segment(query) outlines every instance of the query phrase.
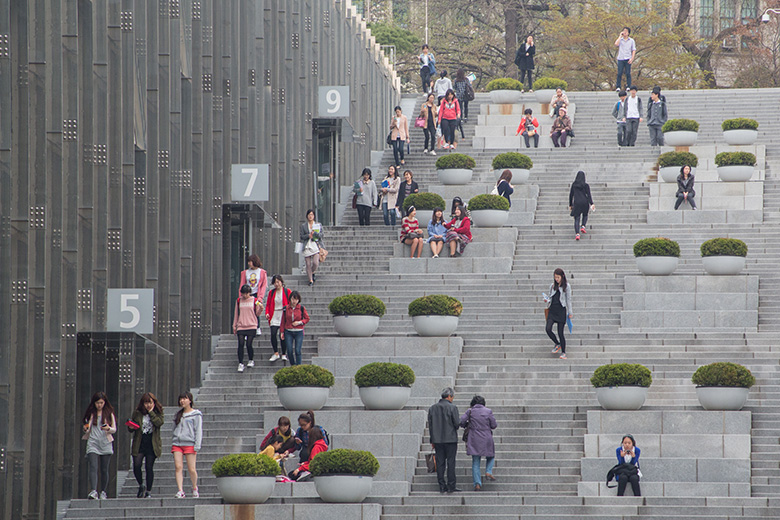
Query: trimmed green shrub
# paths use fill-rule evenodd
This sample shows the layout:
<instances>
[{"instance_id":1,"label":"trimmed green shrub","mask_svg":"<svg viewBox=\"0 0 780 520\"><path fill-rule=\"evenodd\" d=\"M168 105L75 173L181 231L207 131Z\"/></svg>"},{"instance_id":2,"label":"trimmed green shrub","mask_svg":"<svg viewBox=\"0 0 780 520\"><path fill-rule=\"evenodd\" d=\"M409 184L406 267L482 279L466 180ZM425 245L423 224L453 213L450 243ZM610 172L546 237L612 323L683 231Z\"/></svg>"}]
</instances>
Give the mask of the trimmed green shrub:
<instances>
[{"instance_id":1,"label":"trimmed green shrub","mask_svg":"<svg viewBox=\"0 0 780 520\"><path fill-rule=\"evenodd\" d=\"M374 455L368 451L364 451L345 449L334 449L317 454L312 460L310 464L310 470L313 476L332 475L338 474L343 475L375 476L378 471L380 466L378 461Z\"/></svg>"},{"instance_id":2,"label":"trimmed green shrub","mask_svg":"<svg viewBox=\"0 0 780 520\"><path fill-rule=\"evenodd\" d=\"M687 119L671 119L666 121L662 127L662 132L683 131L687 131L698 132L699 128L699 123L693 120Z\"/></svg>"},{"instance_id":3,"label":"trimmed green shrub","mask_svg":"<svg viewBox=\"0 0 780 520\"><path fill-rule=\"evenodd\" d=\"M747 152L721 152L716 155L715 162L717 166L734 166L738 165L753 166L756 164L756 157L754 154Z\"/></svg>"},{"instance_id":4,"label":"trimmed green shrub","mask_svg":"<svg viewBox=\"0 0 780 520\"><path fill-rule=\"evenodd\" d=\"M432 315L451 316L459 316L462 312L462 303L458 300L452 297L445 295L430 295L414 299L408 306L408 312L410 316Z\"/></svg>"},{"instance_id":5,"label":"trimmed green shrub","mask_svg":"<svg viewBox=\"0 0 780 520\"><path fill-rule=\"evenodd\" d=\"M736 118L732 119L728 119L723 121L722 126L723 131L740 129L757 130L759 124L756 120L747 118Z\"/></svg>"},{"instance_id":6,"label":"trimmed green shrub","mask_svg":"<svg viewBox=\"0 0 780 520\"><path fill-rule=\"evenodd\" d=\"M394 386L411 387L415 380L415 375L413 370L408 366L403 364L383 362L375 362L363 366L354 375L355 384L359 387L390 386Z\"/></svg>"},{"instance_id":7,"label":"trimmed green shrub","mask_svg":"<svg viewBox=\"0 0 780 520\"><path fill-rule=\"evenodd\" d=\"M354 315L383 316L386 310L385 304L378 298L372 295L358 294L349 294L334 298L329 305L329 310L333 315L338 316Z\"/></svg>"},{"instance_id":8,"label":"trimmed green shrub","mask_svg":"<svg viewBox=\"0 0 780 520\"><path fill-rule=\"evenodd\" d=\"M533 84L533 90L541 90L550 89L554 90L558 88L565 90L567 89L568 85L566 81L558 78L548 77L539 77Z\"/></svg>"},{"instance_id":9,"label":"trimmed green shrub","mask_svg":"<svg viewBox=\"0 0 780 520\"><path fill-rule=\"evenodd\" d=\"M473 169L476 165L475 159L465 154L455 153L453 154L443 155L438 158L435 164L437 169Z\"/></svg>"},{"instance_id":10,"label":"trimmed green shrub","mask_svg":"<svg viewBox=\"0 0 780 520\"><path fill-rule=\"evenodd\" d=\"M498 195L486 194L482 194L471 198L468 202L468 210L471 211L492 209L497 210L509 211L510 207L509 202L505 197Z\"/></svg>"},{"instance_id":11,"label":"trimmed green shrub","mask_svg":"<svg viewBox=\"0 0 780 520\"><path fill-rule=\"evenodd\" d=\"M498 78L492 80L486 85L485 90L488 92L495 90L514 90L519 91L523 90L523 84L517 80L512 78Z\"/></svg>"},{"instance_id":12,"label":"trimmed green shrub","mask_svg":"<svg viewBox=\"0 0 780 520\"><path fill-rule=\"evenodd\" d=\"M700 248L701 254L702 257L715 256L739 256L746 257L748 249L746 244L742 240L727 238L716 238L703 242Z\"/></svg>"},{"instance_id":13,"label":"trimmed green shrub","mask_svg":"<svg viewBox=\"0 0 780 520\"><path fill-rule=\"evenodd\" d=\"M524 154L513 152L508 152L496 155L492 161L492 169L495 170L511 169L515 168L520 169L530 169L533 167L533 163L530 157Z\"/></svg>"},{"instance_id":14,"label":"trimmed green shrub","mask_svg":"<svg viewBox=\"0 0 780 520\"><path fill-rule=\"evenodd\" d=\"M648 238L637 241L633 247L633 252L635 257L654 256L669 256L680 257L680 251L679 244L676 242L667 238L660 237L658 238Z\"/></svg>"},{"instance_id":15,"label":"trimmed green shrub","mask_svg":"<svg viewBox=\"0 0 780 520\"><path fill-rule=\"evenodd\" d=\"M323 387L332 387L334 384L334 377L332 373L326 369L315 365L295 365L282 368L274 374L274 382L277 387L293 387L300 386Z\"/></svg>"},{"instance_id":16,"label":"trimmed green shrub","mask_svg":"<svg viewBox=\"0 0 780 520\"><path fill-rule=\"evenodd\" d=\"M673 166L680 167L687 165L693 168L698 165L698 158L695 154L688 152L666 152L658 155L658 167L669 167Z\"/></svg>"},{"instance_id":17,"label":"trimmed green shrub","mask_svg":"<svg viewBox=\"0 0 780 520\"><path fill-rule=\"evenodd\" d=\"M432 210L436 208L440 208L444 209L446 206L444 199L439 195L435 193L412 193L404 199L403 206L404 214L410 206L414 205L418 212L422 210Z\"/></svg>"},{"instance_id":18,"label":"trimmed green shrub","mask_svg":"<svg viewBox=\"0 0 780 520\"><path fill-rule=\"evenodd\" d=\"M633 386L649 387L652 382L651 370L640 364L634 364L620 363L601 366L594 371L591 381L594 387Z\"/></svg>"},{"instance_id":19,"label":"trimmed green shrub","mask_svg":"<svg viewBox=\"0 0 780 520\"><path fill-rule=\"evenodd\" d=\"M698 386L714 386L751 388L755 383L755 378L747 368L739 364L728 362L717 362L711 364L699 367L694 373L691 379L694 384Z\"/></svg>"},{"instance_id":20,"label":"trimmed green shrub","mask_svg":"<svg viewBox=\"0 0 780 520\"><path fill-rule=\"evenodd\" d=\"M279 464L267 455L251 453L241 453L228 455L220 458L215 461L212 466L212 472L215 477L238 476L275 476L283 473Z\"/></svg>"}]
</instances>

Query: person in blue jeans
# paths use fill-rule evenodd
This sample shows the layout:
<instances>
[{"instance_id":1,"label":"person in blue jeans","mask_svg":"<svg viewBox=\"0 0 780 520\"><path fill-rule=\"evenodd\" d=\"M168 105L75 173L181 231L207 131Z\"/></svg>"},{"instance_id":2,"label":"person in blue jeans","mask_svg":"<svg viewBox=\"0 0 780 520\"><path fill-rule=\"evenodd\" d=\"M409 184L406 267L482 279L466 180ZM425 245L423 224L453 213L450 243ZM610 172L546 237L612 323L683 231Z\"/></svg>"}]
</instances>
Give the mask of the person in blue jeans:
<instances>
[{"instance_id":1,"label":"person in blue jeans","mask_svg":"<svg viewBox=\"0 0 780 520\"><path fill-rule=\"evenodd\" d=\"M630 37L630 27L624 27L619 36L615 42L615 46L618 47L617 60L617 68L616 91L621 91L621 77L625 72L626 80L626 89L632 87L631 78L631 66L634 60L636 52L636 45L634 39Z\"/></svg>"},{"instance_id":2,"label":"person in blue jeans","mask_svg":"<svg viewBox=\"0 0 780 520\"><path fill-rule=\"evenodd\" d=\"M486 457L486 472L485 477L493 482L497 479L492 475L495 461L495 448L493 436L493 430L498 426L491 409L487 408L485 398L476 394L472 400L469 409L460 417L460 426L468 431L466 446L467 455L472 455L472 478L475 491L481 491L482 487L481 468L481 457Z\"/></svg>"},{"instance_id":3,"label":"person in blue jeans","mask_svg":"<svg viewBox=\"0 0 780 520\"><path fill-rule=\"evenodd\" d=\"M309 316L305 308L300 304L301 297L298 291L292 291L289 296L289 304L284 308L281 325L281 339L285 342L288 358L291 365L301 365L301 357L302 343L304 335L304 327L309 321Z\"/></svg>"}]
</instances>

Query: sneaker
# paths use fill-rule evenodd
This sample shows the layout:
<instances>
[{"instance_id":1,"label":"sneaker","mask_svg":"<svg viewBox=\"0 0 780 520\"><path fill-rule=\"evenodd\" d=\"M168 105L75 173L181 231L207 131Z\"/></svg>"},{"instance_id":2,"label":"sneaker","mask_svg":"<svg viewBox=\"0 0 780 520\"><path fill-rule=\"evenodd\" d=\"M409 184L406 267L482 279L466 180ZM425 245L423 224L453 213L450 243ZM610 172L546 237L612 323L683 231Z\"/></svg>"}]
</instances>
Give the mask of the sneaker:
<instances>
[{"instance_id":1,"label":"sneaker","mask_svg":"<svg viewBox=\"0 0 780 520\"><path fill-rule=\"evenodd\" d=\"M143 485L140 485L138 489L137 498L141 498L144 496L145 488Z\"/></svg>"},{"instance_id":2,"label":"sneaker","mask_svg":"<svg viewBox=\"0 0 780 520\"><path fill-rule=\"evenodd\" d=\"M437 155L435 151L433 150L432 149L429 153L431 154L429 155L435 156Z\"/></svg>"},{"instance_id":3,"label":"sneaker","mask_svg":"<svg viewBox=\"0 0 780 520\"><path fill-rule=\"evenodd\" d=\"M242 363L239 363L237 371L241 373L242 372L244 371L245 367L246 366Z\"/></svg>"},{"instance_id":4,"label":"sneaker","mask_svg":"<svg viewBox=\"0 0 780 520\"><path fill-rule=\"evenodd\" d=\"M152 495L150 491L145 491L144 496L144 498L152 498Z\"/></svg>"},{"instance_id":5,"label":"sneaker","mask_svg":"<svg viewBox=\"0 0 780 520\"><path fill-rule=\"evenodd\" d=\"M437 258L440 256L438 255L433 255L432 258Z\"/></svg>"},{"instance_id":6,"label":"sneaker","mask_svg":"<svg viewBox=\"0 0 780 520\"><path fill-rule=\"evenodd\" d=\"M583 225L580 230L580 231L582 234L586 234L587 232L585 227Z\"/></svg>"},{"instance_id":7,"label":"sneaker","mask_svg":"<svg viewBox=\"0 0 780 520\"><path fill-rule=\"evenodd\" d=\"M529 93L533 93L535 91L533 89L529 89L528 91Z\"/></svg>"},{"instance_id":8,"label":"sneaker","mask_svg":"<svg viewBox=\"0 0 780 520\"><path fill-rule=\"evenodd\" d=\"M108 498L106 493L105 491L101 491L100 496L100 500L106 500Z\"/></svg>"},{"instance_id":9,"label":"sneaker","mask_svg":"<svg viewBox=\"0 0 780 520\"><path fill-rule=\"evenodd\" d=\"M186 495L185 494L183 491L184 490L180 490L175 494L175 498L185 498Z\"/></svg>"},{"instance_id":10,"label":"sneaker","mask_svg":"<svg viewBox=\"0 0 780 520\"><path fill-rule=\"evenodd\" d=\"M620 87L617 87L616 90L616 92L620 92L621 91Z\"/></svg>"},{"instance_id":11,"label":"sneaker","mask_svg":"<svg viewBox=\"0 0 780 520\"><path fill-rule=\"evenodd\" d=\"M580 235L579 233L575 235L575 240L580 240Z\"/></svg>"},{"instance_id":12,"label":"sneaker","mask_svg":"<svg viewBox=\"0 0 780 520\"><path fill-rule=\"evenodd\" d=\"M565 353L562 353L559 358L560 359L567 359L567 357Z\"/></svg>"},{"instance_id":13,"label":"sneaker","mask_svg":"<svg viewBox=\"0 0 780 520\"><path fill-rule=\"evenodd\" d=\"M96 490L92 490L88 495L88 499L94 500L99 499L99 496Z\"/></svg>"},{"instance_id":14,"label":"sneaker","mask_svg":"<svg viewBox=\"0 0 780 520\"><path fill-rule=\"evenodd\" d=\"M193 498L199 498L199 492L197 487L194 487L192 493Z\"/></svg>"},{"instance_id":15,"label":"sneaker","mask_svg":"<svg viewBox=\"0 0 780 520\"><path fill-rule=\"evenodd\" d=\"M270 362L274 362L281 358L279 354L275 352L269 359Z\"/></svg>"},{"instance_id":16,"label":"sneaker","mask_svg":"<svg viewBox=\"0 0 780 520\"><path fill-rule=\"evenodd\" d=\"M254 367L255 365L254 361L253 360L249 360L247 364L247 367Z\"/></svg>"},{"instance_id":17,"label":"sneaker","mask_svg":"<svg viewBox=\"0 0 780 520\"><path fill-rule=\"evenodd\" d=\"M423 152L424 155L427 155L428 154L428 150L426 149L424 149Z\"/></svg>"},{"instance_id":18,"label":"sneaker","mask_svg":"<svg viewBox=\"0 0 780 520\"><path fill-rule=\"evenodd\" d=\"M282 355L281 358L284 361L288 361L288 359L287 355Z\"/></svg>"},{"instance_id":19,"label":"sneaker","mask_svg":"<svg viewBox=\"0 0 780 520\"><path fill-rule=\"evenodd\" d=\"M301 472L300 472L296 481L298 482L302 482L307 481L311 479L311 473L308 471L303 471Z\"/></svg>"},{"instance_id":20,"label":"sneaker","mask_svg":"<svg viewBox=\"0 0 780 520\"><path fill-rule=\"evenodd\" d=\"M555 345L551 352L554 353L558 353L560 350L560 345Z\"/></svg>"}]
</instances>

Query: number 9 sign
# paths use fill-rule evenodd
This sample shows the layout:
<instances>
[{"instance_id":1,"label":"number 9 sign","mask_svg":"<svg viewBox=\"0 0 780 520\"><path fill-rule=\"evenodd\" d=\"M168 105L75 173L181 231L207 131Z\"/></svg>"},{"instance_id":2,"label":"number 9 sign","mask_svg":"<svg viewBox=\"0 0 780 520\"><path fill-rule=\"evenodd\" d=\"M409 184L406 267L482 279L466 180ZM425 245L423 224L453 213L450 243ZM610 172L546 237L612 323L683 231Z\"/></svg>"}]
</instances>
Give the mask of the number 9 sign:
<instances>
[{"instance_id":1,"label":"number 9 sign","mask_svg":"<svg viewBox=\"0 0 780 520\"><path fill-rule=\"evenodd\" d=\"M154 289L108 289L107 298L106 331L111 332L134 332L144 334L153 334L154 302Z\"/></svg>"},{"instance_id":2,"label":"number 9 sign","mask_svg":"<svg viewBox=\"0 0 780 520\"><path fill-rule=\"evenodd\" d=\"M349 86L320 86L318 92L318 117L323 118L338 118L349 117L350 100L349 95Z\"/></svg>"}]
</instances>

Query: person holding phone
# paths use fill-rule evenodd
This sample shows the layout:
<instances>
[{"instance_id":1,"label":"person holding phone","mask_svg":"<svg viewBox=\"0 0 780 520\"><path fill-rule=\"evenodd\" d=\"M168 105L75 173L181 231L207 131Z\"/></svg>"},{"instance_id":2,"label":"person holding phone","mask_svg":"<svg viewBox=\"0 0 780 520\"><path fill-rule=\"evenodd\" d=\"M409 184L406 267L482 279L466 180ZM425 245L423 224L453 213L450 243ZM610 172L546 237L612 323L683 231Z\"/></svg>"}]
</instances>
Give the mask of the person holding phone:
<instances>
[{"instance_id":1,"label":"person holding phone","mask_svg":"<svg viewBox=\"0 0 780 520\"><path fill-rule=\"evenodd\" d=\"M408 125L408 118L403 114L400 106L394 107L394 116L391 121L390 129L391 133L391 141L393 145L393 151L394 161L397 168L405 164L404 155L404 144L410 144L410 137Z\"/></svg>"},{"instance_id":2,"label":"person holding phone","mask_svg":"<svg viewBox=\"0 0 780 520\"><path fill-rule=\"evenodd\" d=\"M617 460L619 465L625 464L629 464L636 467L636 474L632 471L626 475L617 475L618 485L617 496L624 496L626 487L630 482L634 496L641 496L640 482L641 472L639 469L639 461L641 450L636 445L636 441L632 435L627 434L623 436L621 446L616 449Z\"/></svg>"},{"instance_id":3,"label":"person holding phone","mask_svg":"<svg viewBox=\"0 0 780 520\"><path fill-rule=\"evenodd\" d=\"M100 390L94 394L83 417L83 439L87 441L86 454L88 462L89 482L91 490L88 495L88 499L107 499L106 491L109 480L109 468L111 457L113 453L113 434L117 432L114 410L108 399L107 395Z\"/></svg>"},{"instance_id":4,"label":"person holding phone","mask_svg":"<svg viewBox=\"0 0 780 520\"><path fill-rule=\"evenodd\" d=\"M572 292L571 285L567 282L565 273L562 269L556 268L554 272L554 281L550 286L549 291L549 295L546 300L549 310L546 322L546 332L554 343L553 354L560 352L560 359L567 359L566 352L566 343L564 335L564 330L567 319L567 312L569 319L573 318L572 305ZM558 337L552 332L553 324L557 324Z\"/></svg>"},{"instance_id":5,"label":"person holding phone","mask_svg":"<svg viewBox=\"0 0 780 520\"><path fill-rule=\"evenodd\" d=\"M162 444L160 430L164 422L163 408L156 398L153 393L147 392L142 395L136 408L133 412L131 419L127 424L129 430L132 434L131 454L133 459L133 472L139 486L137 498L150 498L154 479L153 469L156 458L160 458L162 451ZM146 485L144 487L142 468L145 459Z\"/></svg>"},{"instance_id":6,"label":"person holding phone","mask_svg":"<svg viewBox=\"0 0 780 520\"><path fill-rule=\"evenodd\" d=\"M523 116L517 130L516 135L522 135L526 148L530 148L530 139L533 138L534 142L534 148L538 148L539 142L539 121L533 116L533 112L531 108L526 108Z\"/></svg>"},{"instance_id":7,"label":"person holding phone","mask_svg":"<svg viewBox=\"0 0 780 520\"><path fill-rule=\"evenodd\" d=\"M630 36L631 31L629 27L624 27L615 42L615 46L618 47L617 60L617 70L616 91L621 91L621 78L624 72L626 79L626 88L632 87L631 76L631 66L634 60L636 52L636 43Z\"/></svg>"}]
</instances>

